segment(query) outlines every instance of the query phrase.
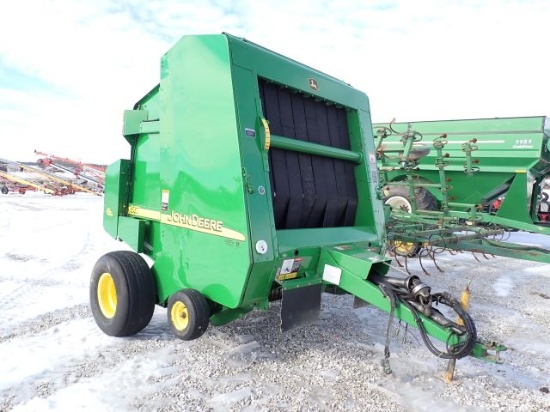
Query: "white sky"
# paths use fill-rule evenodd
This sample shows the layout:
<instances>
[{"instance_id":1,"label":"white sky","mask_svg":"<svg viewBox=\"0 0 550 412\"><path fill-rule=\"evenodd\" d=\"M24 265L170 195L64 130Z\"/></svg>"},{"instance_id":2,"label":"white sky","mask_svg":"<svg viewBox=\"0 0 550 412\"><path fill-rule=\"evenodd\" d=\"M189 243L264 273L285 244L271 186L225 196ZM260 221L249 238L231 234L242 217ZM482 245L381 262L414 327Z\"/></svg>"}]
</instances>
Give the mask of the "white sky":
<instances>
[{"instance_id":1,"label":"white sky","mask_svg":"<svg viewBox=\"0 0 550 412\"><path fill-rule=\"evenodd\" d=\"M183 35L227 32L242 37L348 82L369 96L374 122L448 119L460 118L550 115L550 82L548 77L550 2L546 0L474 1L418 0L414 1L352 0L327 1L187 0L17 0L2 8L0 17L0 157L12 160L36 160L34 150L87 162L109 163L129 154L128 146L121 134L122 114L159 82L160 57Z\"/></svg>"}]
</instances>

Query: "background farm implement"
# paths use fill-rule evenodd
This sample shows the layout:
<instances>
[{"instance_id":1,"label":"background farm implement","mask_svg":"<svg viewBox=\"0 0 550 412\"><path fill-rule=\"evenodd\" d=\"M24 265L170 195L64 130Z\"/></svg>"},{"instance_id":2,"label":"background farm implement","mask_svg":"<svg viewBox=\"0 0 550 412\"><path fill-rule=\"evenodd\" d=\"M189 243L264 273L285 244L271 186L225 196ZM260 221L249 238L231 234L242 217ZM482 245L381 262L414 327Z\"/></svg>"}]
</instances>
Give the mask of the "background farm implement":
<instances>
[{"instance_id":1,"label":"background farm implement","mask_svg":"<svg viewBox=\"0 0 550 412\"><path fill-rule=\"evenodd\" d=\"M509 238L511 230L550 235L548 216L548 195L545 190L550 172L550 153L549 149L550 123L546 116L532 117L484 119L379 124L375 124L378 164L381 177L380 196L391 209L391 218L386 225L391 253L395 254L398 262L414 256L435 262L436 255L444 250L473 252L479 256L501 256L550 263L550 251L537 247L511 242Z\"/></svg>"},{"instance_id":2,"label":"background farm implement","mask_svg":"<svg viewBox=\"0 0 550 412\"><path fill-rule=\"evenodd\" d=\"M32 163L28 162L18 162L4 159L0 161L0 193L7 194L11 192L24 194L28 191L40 191L50 195L62 196L72 194L79 192L88 193L96 195L102 195L103 191L103 185L102 178L99 171L95 181L90 182L76 174L70 167L65 167L61 164L52 165L45 162Z\"/></svg>"}]
</instances>

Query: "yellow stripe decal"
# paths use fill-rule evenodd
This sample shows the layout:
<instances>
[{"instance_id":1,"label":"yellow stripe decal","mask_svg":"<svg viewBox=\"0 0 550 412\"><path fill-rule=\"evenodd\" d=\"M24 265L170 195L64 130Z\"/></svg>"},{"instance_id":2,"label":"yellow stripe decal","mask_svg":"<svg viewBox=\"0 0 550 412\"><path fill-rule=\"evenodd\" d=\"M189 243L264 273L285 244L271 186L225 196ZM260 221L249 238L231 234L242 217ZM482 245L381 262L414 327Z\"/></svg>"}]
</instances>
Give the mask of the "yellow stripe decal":
<instances>
[{"instance_id":1,"label":"yellow stripe decal","mask_svg":"<svg viewBox=\"0 0 550 412\"><path fill-rule=\"evenodd\" d=\"M139 207L140 206L130 205L128 209L128 215L130 216L134 216L139 217L160 221L161 217L161 213L159 211L155 211Z\"/></svg>"},{"instance_id":2,"label":"yellow stripe decal","mask_svg":"<svg viewBox=\"0 0 550 412\"><path fill-rule=\"evenodd\" d=\"M159 221L164 224L183 228L199 232L240 241L246 241L245 236L241 233L223 226L223 222L200 217L197 215L184 215L174 212L170 214L165 214L160 212L139 207L140 206L130 205L128 211L128 215L138 217Z\"/></svg>"}]
</instances>

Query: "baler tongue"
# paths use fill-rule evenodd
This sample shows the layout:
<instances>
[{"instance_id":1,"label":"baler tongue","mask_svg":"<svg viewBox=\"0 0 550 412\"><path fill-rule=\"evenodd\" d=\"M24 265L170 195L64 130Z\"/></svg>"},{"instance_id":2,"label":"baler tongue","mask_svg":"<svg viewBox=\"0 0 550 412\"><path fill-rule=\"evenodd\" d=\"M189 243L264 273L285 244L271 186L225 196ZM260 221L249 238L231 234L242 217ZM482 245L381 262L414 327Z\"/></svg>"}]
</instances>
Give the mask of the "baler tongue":
<instances>
[{"instance_id":1,"label":"baler tongue","mask_svg":"<svg viewBox=\"0 0 550 412\"><path fill-rule=\"evenodd\" d=\"M386 345L386 370L391 371L387 362L389 355L389 333L394 316L418 329L425 344L435 356L445 359L458 359L470 355L487 360L498 361L498 357L487 354L489 350L500 352L507 349L503 346L492 344L488 345L477 340L476 327L467 312L456 299L452 298L448 293L431 293L431 287L423 283L418 276L398 277L386 276L390 261L382 256L364 249L351 246L336 246L322 249L318 269L322 276L324 283L334 285L358 298L383 310L390 314ZM448 306L457 316L456 322L448 318L434 306ZM431 341L429 335L445 343L445 350L439 350Z\"/></svg>"}]
</instances>

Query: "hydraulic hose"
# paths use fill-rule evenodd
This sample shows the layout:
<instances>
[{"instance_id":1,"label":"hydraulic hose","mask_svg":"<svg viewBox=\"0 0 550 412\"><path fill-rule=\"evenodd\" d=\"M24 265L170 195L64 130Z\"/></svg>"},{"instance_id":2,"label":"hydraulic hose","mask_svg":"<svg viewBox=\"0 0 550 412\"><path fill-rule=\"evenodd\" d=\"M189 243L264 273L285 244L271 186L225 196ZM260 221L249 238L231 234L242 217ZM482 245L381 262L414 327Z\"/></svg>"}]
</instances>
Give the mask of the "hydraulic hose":
<instances>
[{"instance_id":1,"label":"hydraulic hose","mask_svg":"<svg viewBox=\"0 0 550 412\"><path fill-rule=\"evenodd\" d=\"M385 356L382 363L384 370L387 375L392 373L391 367L389 362L390 352L389 348L391 337L391 327L393 323L394 314L396 303L397 298L390 285L386 283L380 283L379 287L383 294L387 297L390 302L390 310L387 328L386 333L386 338L384 352Z\"/></svg>"},{"instance_id":2,"label":"hydraulic hose","mask_svg":"<svg viewBox=\"0 0 550 412\"><path fill-rule=\"evenodd\" d=\"M436 356L443 359L460 359L469 355L474 346L477 339L477 331L472 319L466 311L462 309L458 301L454 299L447 303L443 301L447 299L442 299L438 301L441 303L446 304L452 308L463 321L466 332L462 335L466 338L457 344L450 346L447 340L447 352L443 352L435 347L424 328L422 320L418 314L418 311L407 300L400 300L412 313L422 338L427 348ZM456 335L456 331L449 336L449 341L452 336Z\"/></svg>"},{"instance_id":3,"label":"hydraulic hose","mask_svg":"<svg viewBox=\"0 0 550 412\"><path fill-rule=\"evenodd\" d=\"M459 302L447 293L430 294L430 287L421 283L419 277L413 276L406 279L401 279L383 276L378 274L373 274L369 280L378 285L383 294L390 301L390 317L387 329L386 338L384 368L387 373L391 373L388 360L389 356L389 339L395 308L398 302L404 305L411 313L425 345L436 356L443 359L460 359L469 355L477 340L477 331L474 323L467 311L463 309ZM435 347L425 329L419 312L441 326L448 327L451 332L446 343L446 351L442 351ZM438 310L432 306L433 303L447 305L462 319L463 327L448 319ZM450 345L449 343L454 335L462 338L458 343Z\"/></svg>"}]
</instances>

